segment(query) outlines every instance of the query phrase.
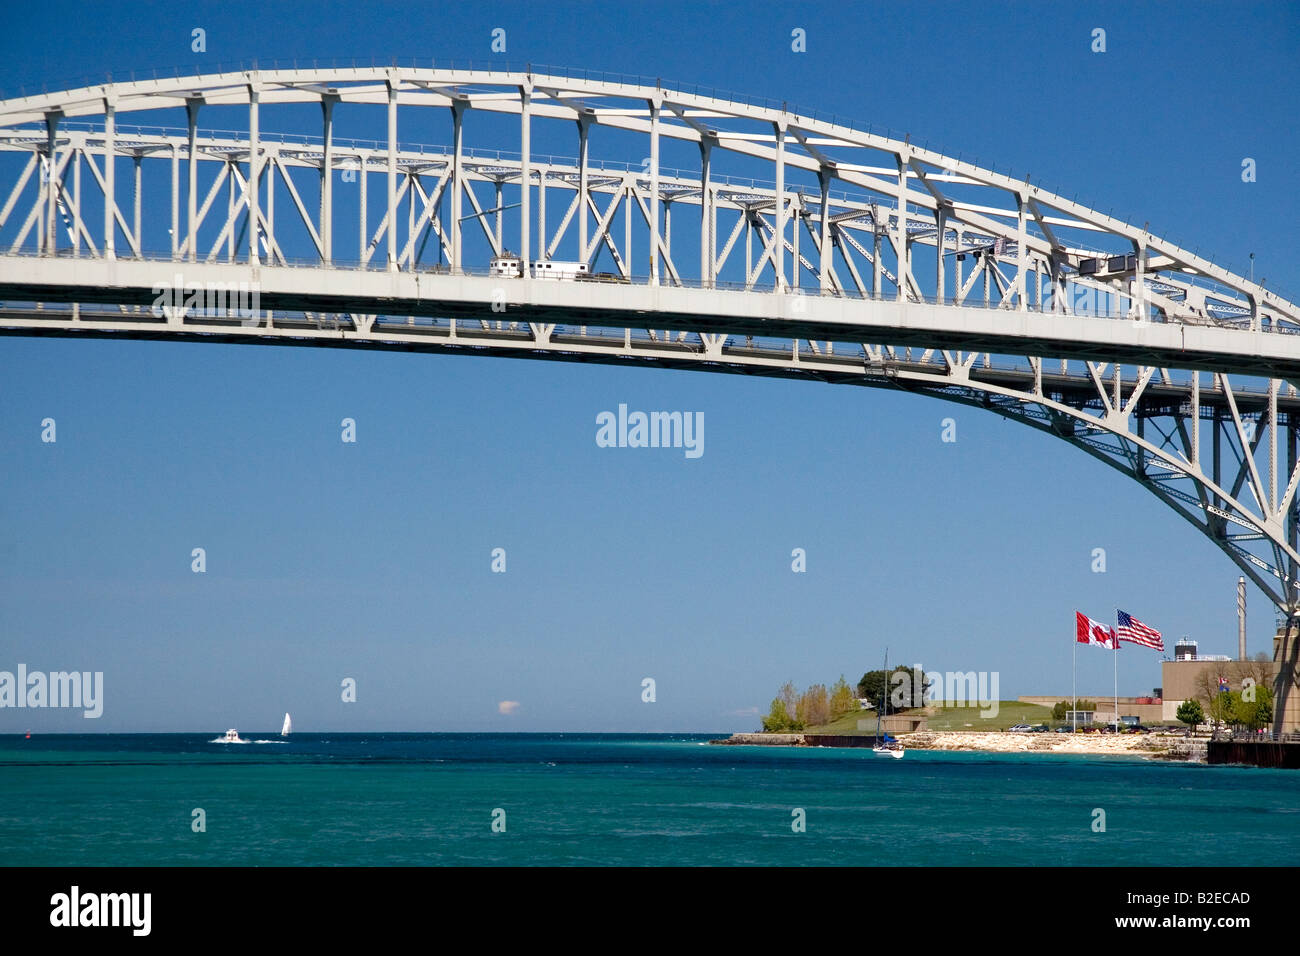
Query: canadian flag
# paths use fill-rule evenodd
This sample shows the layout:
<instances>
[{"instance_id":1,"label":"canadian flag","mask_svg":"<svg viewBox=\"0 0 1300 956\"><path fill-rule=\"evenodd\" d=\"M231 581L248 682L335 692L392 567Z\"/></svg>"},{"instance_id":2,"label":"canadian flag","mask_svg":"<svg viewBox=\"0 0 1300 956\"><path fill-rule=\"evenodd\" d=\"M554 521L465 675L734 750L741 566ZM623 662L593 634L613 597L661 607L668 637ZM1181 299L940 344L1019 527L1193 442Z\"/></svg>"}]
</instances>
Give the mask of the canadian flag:
<instances>
[{"instance_id":1,"label":"canadian flag","mask_svg":"<svg viewBox=\"0 0 1300 956\"><path fill-rule=\"evenodd\" d=\"M1091 619L1079 612L1076 612L1076 638L1079 643L1101 646L1114 650L1118 650L1118 637L1114 628Z\"/></svg>"}]
</instances>

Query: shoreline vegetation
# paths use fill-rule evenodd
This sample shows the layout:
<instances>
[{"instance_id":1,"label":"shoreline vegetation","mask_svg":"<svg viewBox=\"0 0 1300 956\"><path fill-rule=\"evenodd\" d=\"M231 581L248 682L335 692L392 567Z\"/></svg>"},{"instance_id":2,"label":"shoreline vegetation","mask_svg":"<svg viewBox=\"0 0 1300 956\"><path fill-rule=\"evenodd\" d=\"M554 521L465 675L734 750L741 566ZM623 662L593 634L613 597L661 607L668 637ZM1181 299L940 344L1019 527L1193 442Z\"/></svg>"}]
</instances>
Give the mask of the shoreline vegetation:
<instances>
[{"instance_id":1,"label":"shoreline vegetation","mask_svg":"<svg viewBox=\"0 0 1300 956\"><path fill-rule=\"evenodd\" d=\"M982 718L980 707L925 706L910 708L908 712L926 716L926 728L912 732L890 732L906 749L995 753L1026 753L1137 756L1155 759L1204 761L1206 752L1206 737L1190 737L1182 730L1146 733L1054 732L1065 723L1053 713L1053 708L1016 701L999 701L994 713ZM833 716L828 720L810 725L795 720L777 730L769 715L761 732L733 734L730 738L715 740L713 744L734 745L853 747L870 746L875 742L875 709L862 709ZM1010 728L1017 725L1047 726L1047 732L1011 732Z\"/></svg>"}]
</instances>

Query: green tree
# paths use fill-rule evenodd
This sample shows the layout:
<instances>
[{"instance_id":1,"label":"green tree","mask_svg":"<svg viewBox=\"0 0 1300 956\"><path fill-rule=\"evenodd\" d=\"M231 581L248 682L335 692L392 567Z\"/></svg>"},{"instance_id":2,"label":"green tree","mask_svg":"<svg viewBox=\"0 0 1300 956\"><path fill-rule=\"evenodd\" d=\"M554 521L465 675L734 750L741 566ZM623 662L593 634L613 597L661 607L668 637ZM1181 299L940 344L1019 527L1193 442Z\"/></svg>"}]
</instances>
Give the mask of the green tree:
<instances>
[{"instance_id":1,"label":"green tree","mask_svg":"<svg viewBox=\"0 0 1300 956\"><path fill-rule=\"evenodd\" d=\"M830 700L830 710L831 718L834 719L857 710L859 706L853 689L848 684L842 673L831 689Z\"/></svg>"},{"instance_id":2,"label":"green tree","mask_svg":"<svg viewBox=\"0 0 1300 956\"><path fill-rule=\"evenodd\" d=\"M1215 691L1210 697L1208 703L1208 715L1216 724L1226 724L1232 722L1236 704L1235 698L1240 698L1234 691Z\"/></svg>"},{"instance_id":3,"label":"green tree","mask_svg":"<svg viewBox=\"0 0 1300 956\"><path fill-rule=\"evenodd\" d=\"M762 718L762 731L768 733L774 733L791 732L794 722L788 712L782 699L778 697L773 700L768 716Z\"/></svg>"},{"instance_id":4,"label":"green tree","mask_svg":"<svg viewBox=\"0 0 1300 956\"><path fill-rule=\"evenodd\" d=\"M886 673L883 669L866 672L857 685L858 696L871 701L874 706L879 707L883 694L889 693L889 711L893 712L897 710L924 706L925 681L923 671L904 667L892 668L887 678ZM895 694L901 694L901 704L899 699Z\"/></svg>"},{"instance_id":5,"label":"green tree","mask_svg":"<svg viewBox=\"0 0 1300 956\"><path fill-rule=\"evenodd\" d=\"M1180 705L1176 713L1177 719L1191 728L1205 722L1205 713L1199 701L1195 699L1187 699Z\"/></svg>"},{"instance_id":6,"label":"green tree","mask_svg":"<svg viewBox=\"0 0 1300 956\"><path fill-rule=\"evenodd\" d=\"M871 701L874 706L879 706L885 685L883 670L874 670L866 672L857 684L856 689L859 697Z\"/></svg>"},{"instance_id":7,"label":"green tree","mask_svg":"<svg viewBox=\"0 0 1300 956\"><path fill-rule=\"evenodd\" d=\"M1232 699L1230 703L1231 711L1229 720L1235 725L1245 726L1253 731L1271 723L1273 718L1273 702L1271 689L1264 685L1258 685L1253 688L1253 699L1246 699L1244 693L1234 692L1229 695Z\"/></svg>"}]
</instances>

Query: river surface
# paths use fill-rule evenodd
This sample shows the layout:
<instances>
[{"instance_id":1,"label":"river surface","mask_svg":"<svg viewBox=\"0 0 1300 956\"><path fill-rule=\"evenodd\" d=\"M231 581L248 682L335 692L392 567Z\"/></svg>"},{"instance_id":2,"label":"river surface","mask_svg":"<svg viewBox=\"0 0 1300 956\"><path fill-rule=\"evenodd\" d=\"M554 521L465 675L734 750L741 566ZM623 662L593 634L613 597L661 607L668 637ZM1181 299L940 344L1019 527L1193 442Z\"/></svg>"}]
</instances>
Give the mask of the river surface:
<instances>
[{"instance_id":1,"label":"river surface","mask_svg":"<svg viewBox=\"0 0 1300 956\"><path fill-rule=\"evenodd\" d=\"M7 865L849 865L1140 865L1203 866L1300 863L1300 775L1293 771L1195 765L1131 757L910 751L902 761L878 757L869 750L708 745L709 735L493 734L300 734L287 739L266 731L239 745L212 743L213 734L0 735L0 863Z\"/></svg>"}]
</instances>

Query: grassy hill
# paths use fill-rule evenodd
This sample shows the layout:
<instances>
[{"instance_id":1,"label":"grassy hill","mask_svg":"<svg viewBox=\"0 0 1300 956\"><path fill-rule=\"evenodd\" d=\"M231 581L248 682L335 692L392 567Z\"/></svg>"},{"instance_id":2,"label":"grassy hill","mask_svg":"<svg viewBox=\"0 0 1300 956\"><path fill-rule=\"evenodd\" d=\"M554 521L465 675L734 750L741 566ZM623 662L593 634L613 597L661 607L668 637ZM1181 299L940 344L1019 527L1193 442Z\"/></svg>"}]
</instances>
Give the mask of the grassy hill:
<instances>
[{"instance_id":1,"label":"grassy hill","mask_svg":"<svg viewBox=\"0 0 1300 956\"><path fill-rule=\"evenodd\" d=\"M923 710L927 717L927 730L973 731L993 731L1004 730L1018 723L1035 724L1053 724L1051 708L1014 701L1000 701L996 716L981 719L979 707L934 707ZM876 719L875 711L861 711L846 715L825 725L805 729L807 733L851 735L861 734L870 735L875 733Z\"/></svg>"}]
</instances>

